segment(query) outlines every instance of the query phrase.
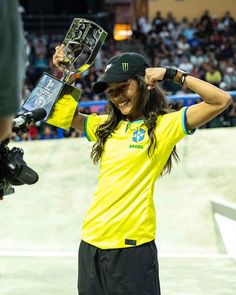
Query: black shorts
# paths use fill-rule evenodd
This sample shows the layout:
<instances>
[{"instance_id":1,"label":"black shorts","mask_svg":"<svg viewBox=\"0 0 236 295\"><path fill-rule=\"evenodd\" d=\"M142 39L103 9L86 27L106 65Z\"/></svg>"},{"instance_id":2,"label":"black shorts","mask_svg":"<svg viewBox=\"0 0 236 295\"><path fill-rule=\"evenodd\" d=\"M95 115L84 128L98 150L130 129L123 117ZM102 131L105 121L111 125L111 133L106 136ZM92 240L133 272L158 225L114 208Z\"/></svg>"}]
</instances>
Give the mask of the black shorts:
<instances>
[{"instance_id":1,"label":"black shorts","mask_svg":"<svg viewBox=\"0 0 236 295\"><path fill-rule=\"evenodd\" d=\"M135 247L116 249L103 250L93 246L81 240L79 251L79 262L78 287L79 295L160 295L159 272L156 246L154 241Z\"/></svg>"}]
</instances>

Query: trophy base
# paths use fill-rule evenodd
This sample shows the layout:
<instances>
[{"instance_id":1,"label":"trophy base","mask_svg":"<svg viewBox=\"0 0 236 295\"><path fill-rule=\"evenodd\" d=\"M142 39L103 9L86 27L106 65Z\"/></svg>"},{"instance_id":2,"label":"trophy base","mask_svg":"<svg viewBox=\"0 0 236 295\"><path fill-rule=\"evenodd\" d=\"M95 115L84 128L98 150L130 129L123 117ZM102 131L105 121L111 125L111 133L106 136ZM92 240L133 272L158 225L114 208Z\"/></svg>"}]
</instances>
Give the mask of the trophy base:
<instances>
[{"instance_id":1,"label":"trophy base","mask_svg":"<svg viewBox=\"0 0 236 295\"><path fill-rule=\"evenodd\" d=\"M31 111L37 108L43 108L47 111L46 122L54 126L67 130L70 128L75 112L77 108L79 99L81 94L81 90L70 85L52 76L47 73L44 73L39 80L36 86L30 94L27 99L23 105L23 108L29 111Z\"/></svg>"}]
</instances>

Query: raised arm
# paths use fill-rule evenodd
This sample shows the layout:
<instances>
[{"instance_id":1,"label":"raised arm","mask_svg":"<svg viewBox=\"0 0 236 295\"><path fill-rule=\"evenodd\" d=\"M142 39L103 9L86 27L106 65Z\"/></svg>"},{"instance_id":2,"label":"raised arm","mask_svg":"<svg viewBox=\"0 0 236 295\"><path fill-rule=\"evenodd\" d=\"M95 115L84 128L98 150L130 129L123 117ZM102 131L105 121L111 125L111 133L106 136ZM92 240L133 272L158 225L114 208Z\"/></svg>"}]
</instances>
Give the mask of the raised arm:
<instances>
[{"instance_id":1,"label":"raised arm","mask_svg":"<svg viewBox=\"0 0 236 295\"><path fill-rule=\"evenodd\" d=\"M198 94L203 100L203 102L193 105L189 107L186 114L187 120L187 128L190 129L198 128L206 123L211 120L226 109L232 101L232 99L230 95L224 91L211 84L191 76L187 76L185 80L185 85L194 92Z\"/></svg>"},{"instance_id":2,"label":"raised arm","mask_svg":"<svg viewBox=\"0 0 236 295\"><path fill-rule=\"evenodd\" d=\"M201 103L193 105L189 107L186 114L187 118L187 126L188 130L197 128L203 125L215 117L226 109L232 101L232 99L230 95L224 91L216 87L211 84L204 81L188 75L183 81L186 86L191 90L199 95L203 100ZM148 86L148 89L152 89L158 81L162 81L165 77L166 72L166 68L161 68L147 68L146 73L145 80ZM178 79L181 80L179 77L181 77L181 70L178 74ZM176 81L176 77L173 76L173 80Z\"/></svg>"},{"instance_id":3,"label":"raised arm","mask_svg":"<svg viewBox=\"0 0 236 295\"><path fill-rule=\"evenodd\" d=\"M54 55L53 56L53 63L62 73L63 71L63 64L65 63L64 56L64 45L60 45L62 46L57 46L55 49L56 51ZM73 128L83 132L84 130L84 121L87 115L81 113L77 110L75 113L71 126Z\"/></svg>"}]
</instances>

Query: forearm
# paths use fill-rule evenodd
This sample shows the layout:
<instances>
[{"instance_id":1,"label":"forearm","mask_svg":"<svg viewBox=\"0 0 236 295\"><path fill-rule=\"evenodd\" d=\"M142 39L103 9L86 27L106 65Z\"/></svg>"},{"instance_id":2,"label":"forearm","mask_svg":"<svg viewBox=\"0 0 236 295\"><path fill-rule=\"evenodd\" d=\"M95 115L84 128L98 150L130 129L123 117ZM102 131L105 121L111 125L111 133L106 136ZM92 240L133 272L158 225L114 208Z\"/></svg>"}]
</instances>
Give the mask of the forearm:
<instances>
[{"instance_id":1,"label":"forearm","mask_svg":"<svg viewBox=\"0 0 236 295\"><path fill-rule=\"evenodd\" d=\"M187 76L185 80L185 85L194 92L198 94L204 101L204 102L209 104L211 105L215 105L219 106L226 107L231 103L232 99L230 95L226 92L209 83L191 76Z\"/></svg>"},{"instance_id":2,"label":"forearm","mask_svg":"<svg viewBox=\"0 0 236 295\"><path fill-rule=\"evenodd\" d=\"M84 114L83 114L78 111L77 110L73 118L72 122L71 127L75 129L83 132L84 130L84 123L86 117L88 117Z\"/></svg>"},{"instance_id":3,"label":"forearm","mask_svg":"<svg viewBox=\"0 0 236 295\"><path fill-rule=\"evenodd\" d=\"M158 81L162 81L166 79L172 80L180 85L184 85L183 84L196 93L203 99L202 103L191 105L188 109L186 114L187 118L187 126L188 130L200 127L215 117L226 109L228 105L232 102L231 96L226 92L206 82L186 74L182 71L178 69L174 68L164 68L147 68L146 70L145 81L147 85L149 90L153 89Z\"/></svg>"}]
</instances>

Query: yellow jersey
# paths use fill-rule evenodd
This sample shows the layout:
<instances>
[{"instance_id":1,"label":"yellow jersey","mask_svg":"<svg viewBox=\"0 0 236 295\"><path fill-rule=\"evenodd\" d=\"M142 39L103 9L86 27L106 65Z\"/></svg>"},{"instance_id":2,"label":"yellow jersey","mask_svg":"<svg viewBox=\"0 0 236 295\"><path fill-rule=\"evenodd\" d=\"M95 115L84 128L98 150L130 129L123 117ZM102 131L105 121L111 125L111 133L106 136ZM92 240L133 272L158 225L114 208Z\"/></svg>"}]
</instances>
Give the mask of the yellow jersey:
<instances>
[{"instance_id":1,"label":"yellow jersey","mask_svg":"<svg viewBox=\"0 0 236 295\"><path fill-rule=\"evenodd\" d=\"M121 120L112 134L106 141L100 164L100 174L98 178L98 183L92 204L87 213L83 224L82 233L82 240L101 249L125 248L139 245L155 240L156 222L155 208L153 198L154 183L160 175L176 143L180 140L187 134L192 134L193 132L186 129L186 107L178 111L158 116L155 132L157 143L153 156L149 158L148 153L149 139L147 128L142 120L131 122ZM85 131L87 138L91 141L96 141L96 137L95 133L98 126L106 121L108 115L100 115L92 114L87 117L85 123Z\"/></svg>"}]
</instances>

